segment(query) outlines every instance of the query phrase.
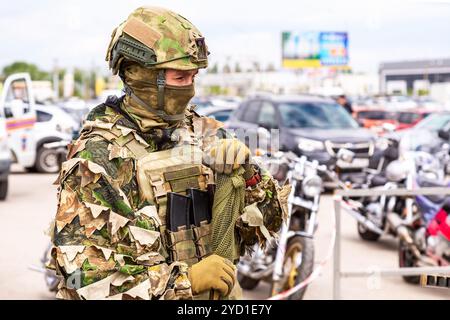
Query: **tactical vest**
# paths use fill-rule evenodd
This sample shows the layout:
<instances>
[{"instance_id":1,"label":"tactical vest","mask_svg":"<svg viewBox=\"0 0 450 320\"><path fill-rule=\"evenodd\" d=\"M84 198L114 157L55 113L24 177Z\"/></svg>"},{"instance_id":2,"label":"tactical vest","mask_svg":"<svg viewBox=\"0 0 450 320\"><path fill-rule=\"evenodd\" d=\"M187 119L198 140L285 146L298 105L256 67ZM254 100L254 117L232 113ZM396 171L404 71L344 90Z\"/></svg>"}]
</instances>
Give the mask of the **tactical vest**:
<instances>
[{"instance_id":1,"label":"tactical vest","mask_svg":"<svg viewBox=\"0 0 450 320\"><path fill-rule=\"evenodd\" d=\"M166 226L167 193L172 192L186 195L186 188L196 188L203 191L207 191L209 186L214 186L214 174L210 168L202 164L202 152L197 137L201 137L201 133L195 132L193 126L186 126L182 128L183 132L179 136L179 144L174 148L161 151L151 151L148 145L132 129L122 128L111 123L101 127L92 123L92 127L83 133L84 139L94 136L100 136L114 145L118 147L127 149L127 156L134 159L137 180L139 188L140 200L156 204L161 222L160 230L162 242L168 253L169 262L178 261L185 262L190 266L211 253L210 244L211 221L203 221L199 227L192 225L186 228L181 228L175 232L169 230Z\"/></svg>"}]
</instances>

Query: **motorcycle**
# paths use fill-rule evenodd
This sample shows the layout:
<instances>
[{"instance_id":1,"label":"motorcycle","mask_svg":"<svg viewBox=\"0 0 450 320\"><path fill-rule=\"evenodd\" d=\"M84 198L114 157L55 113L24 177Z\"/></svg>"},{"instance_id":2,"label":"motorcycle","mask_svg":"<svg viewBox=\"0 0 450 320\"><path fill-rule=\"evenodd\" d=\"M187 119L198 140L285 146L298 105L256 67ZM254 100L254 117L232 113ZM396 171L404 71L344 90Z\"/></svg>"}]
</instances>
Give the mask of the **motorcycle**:
<instances>
[{"instance_id":1,"label":"motorcycle","mask_svg":"<svg viewBox=\"0 0 450 320\"><path fill-rule=\"evenodd\" d=\"M374 196L372 197L345 197L343 200L345 210L357 220L357 230L360 237L367 241L377 241L384 233L392 233L386 222L386 213L389 209L392 211L393 203L388 201L388 196ZM375 159L371 159L373 168L369 168L365 169L366 177L366 181L360 184L354 183L350 187L354 189L385 189L385 190L397 188L399 183L402 178L399 179L396 174L397 168L389 165L399 159L399 140L392 138L390 139L385 139L386 146L381 153L374 155Z\"/></svg>"},{"instance_id":2,"label":"motorcycle","mask_svg":"<svg viewBox=\"0 0 450 320\"><path fill-rule=\"evenodd\" d=\"M412 189L419 178L423 179L443 181L444 175L438 160L430 154L422 151L408 151L402 150L400 141L394 138L389 138L387 147L378 161L378 169L367 169L367 181L361 185L353 185L353 188L389 190L398 189ZM380 195L356 198L344 198L344 209L357 220L357 228L359 236L365 241L376 241L383 235L389 234L396 237L407 238L408 230L404 227L416 220L417 214L414 205L414 198L410 197Z\"/></svg>"},{"instance_id":3,"label":"motorcycle","mask_svg":"<svg viewBox=\"0 0 450 320\"><path fill-rule=\"evenodd\" d=\"M419 195L415 197L416 205L420 215L417 219L406 225L410 237L400 239L398 254L400 267L446 266L450 266L450 198L445 196L427 196ZM419 180L417 183L419 187L444 187L449 188L448 184L427 180ZM420 276L403 276L404 280L409 283L418 284L420 281Z\"/></svg>"},{"instance_id":4,"label":"motorcycle","mask_svg":"<svg viewBox=\"0 0 450 320\"><path fill-rule=\"evenodd\" d=\"M319 173L329 174L332 178L336 176L323 165L319 165L318 161L310 161L304 156L298 157L292 152L285 153L278 152L275 154L267 157L263 162L274 178L281 182L290 181L292 188L288 200L288 217L286 223L282 225L278 239L274 239L266 248L261 249L256 243L253 254L247 254L242 257L238 265L238 281L243 289L252 290L262 281L269 282L271 286L271 296L287 290L306 280L313 271L314 263L314 235L318 226L317 217L321 193L323 186ZM302 300L308 286L304 286L287 298L291 300Z\"/></svg>"}]
</instances>

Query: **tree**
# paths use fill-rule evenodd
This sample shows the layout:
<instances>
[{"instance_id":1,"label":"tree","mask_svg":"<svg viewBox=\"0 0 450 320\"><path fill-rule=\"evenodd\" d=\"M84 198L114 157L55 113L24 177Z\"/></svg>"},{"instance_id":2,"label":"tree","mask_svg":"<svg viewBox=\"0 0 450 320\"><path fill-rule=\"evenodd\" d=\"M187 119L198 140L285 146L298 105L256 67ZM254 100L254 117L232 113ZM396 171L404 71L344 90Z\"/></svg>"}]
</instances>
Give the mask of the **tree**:
<instances>
[{"instance_id":1,"label":"tree","mask_svg":"<svg viewBox=\"0 0 450 320\"><path fill-rule=\"evenodd\" d=\"M2 76L6 78L8 76L12 74L22 72L26 72L30 74L32 80L51 80L50 74L48 72L41 70L34 64L29 63L22 61L18 61L4 67L2 71Z\"/></svg>"},{"instance_id":2,"label":"tree","mask_svg":"<svg viewBox=\"0 0 450 320\"><path fill-rule=\"evenodd\" d=\"M276 69L273 63L269 63L266 69L267 72L271 72L276 71Z\"/></svg>"},{"instance_id":3,"label":"tree","mask_svg":"<svg viewBox=\"0 0 450 320\"><path fill-rule=\"evenodd\" d=\"M213 74L217 74L218 72L218 64L216 63L210 68L208 68L207 72Z\"/></svg>"},{"instance_id":4,"label":"tree","mask_svg":"<svg viewBox=\"0 0 450 320\"><path fill-rule=\"evenodd\" d=\"M231 69L228 63L224 65L223 70L222 72L225 73L230 73L231 71Z\"/></svg>"},{"instance_id":5,"label":"tree","mask_svg":"<svg viewBox=\"0 0 450 320\"><path fill-rule=\"evenodd\" d=\"M253 63L253 69L255 72L259 72L261 71L261 67L259 62L255 61Z\"/></svg>"},{"instance_id":6,"label":"tree","mask_svg":"<svg viewBox=\"0 0 450 320\"><path fill-rule=\"evenodd\" d=\"M238 73L242 72L242 70L239 63L237 62L236 62L234 70L237 74Z\"/></svg>"}]
</instances>

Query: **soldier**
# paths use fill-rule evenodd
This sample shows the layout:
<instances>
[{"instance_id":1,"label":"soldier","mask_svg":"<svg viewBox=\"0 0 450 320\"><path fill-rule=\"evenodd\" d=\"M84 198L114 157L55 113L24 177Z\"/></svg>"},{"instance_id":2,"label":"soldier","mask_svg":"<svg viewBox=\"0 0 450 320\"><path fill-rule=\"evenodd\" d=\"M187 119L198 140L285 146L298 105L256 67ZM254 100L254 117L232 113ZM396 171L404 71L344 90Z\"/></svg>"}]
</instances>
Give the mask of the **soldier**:
<instances>
[{"instance_id":1,"label":"soldier","mask_svg":"<svg viewBox=\"0 0 450 320\"><path fill-rule=\"evenodd\" d=\"M286 212L287 187L280 188L273 178L251 162L249 149L223 129L220 122L199 115L187 105L194 95L194 78L200 68L206 68L208 51L204 39L198 29L182 16L165 9L153 7L141 7L132 12L128 18L113 31L106 58L113 73L119 75L124 83L125 95L119 98L111 97L90 112L78 139L69 146L68 159L63 165L57 181L59 201L53 231L53 265L62 280L56 297L67 299L209 299L211 291L217 293L224 299L235 299L240 297L235 265L243 253L257 242L263 245L280 227Z\"/></svg>"}]
</instances>

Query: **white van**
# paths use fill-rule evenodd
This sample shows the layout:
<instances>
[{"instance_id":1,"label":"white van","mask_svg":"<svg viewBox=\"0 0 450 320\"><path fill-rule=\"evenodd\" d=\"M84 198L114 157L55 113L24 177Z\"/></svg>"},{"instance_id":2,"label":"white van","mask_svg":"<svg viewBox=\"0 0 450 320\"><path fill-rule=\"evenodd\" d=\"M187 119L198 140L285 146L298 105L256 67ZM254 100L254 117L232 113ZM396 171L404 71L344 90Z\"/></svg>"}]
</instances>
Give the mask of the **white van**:
<instances>
[{"instance_id":1,"label":"white van","mask_svg":"<svg viewBox=\"0 0 450 320\"><path fill-rule=\"evenodd\" d=\"M58 171L57 167L52 165L42 165L46 161L40 157L48 157L48 151L44 152L44 144L66 140L71 141L71 135L64 132L57 133L56 130L42 131L36 125L37 119L36 104L32 86L31 79L28 73L18 73L9 76L5 81L0 98L0 117L4 117L6 121L6 128L8 135L9 145L12 155L12 161L18 163L25 168L29 170L48 173Z\"/></svg>"},{"instance_id":2,"label":"white van","mask_svg":"<svg viewBox=\"0 0 450 320\"><path fill-rule=\"evenodd\" d=\"M10 164L11 160L7 137L6 124L5 120L0 116L0 200L4 200L6 198L8 190L8 176L10 169Z\"/></svg>"}]
</instances>

